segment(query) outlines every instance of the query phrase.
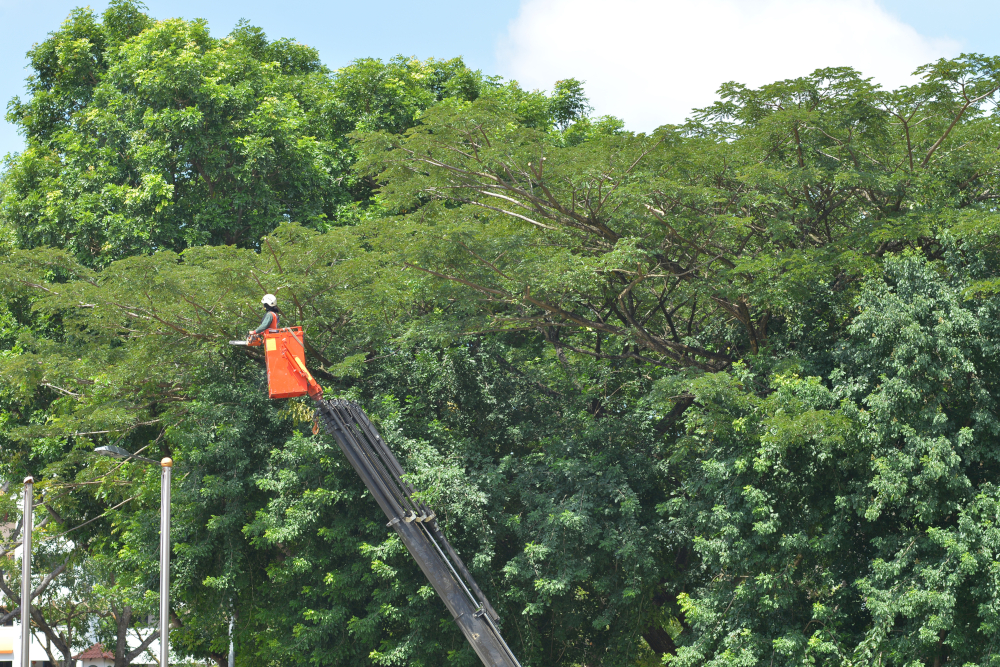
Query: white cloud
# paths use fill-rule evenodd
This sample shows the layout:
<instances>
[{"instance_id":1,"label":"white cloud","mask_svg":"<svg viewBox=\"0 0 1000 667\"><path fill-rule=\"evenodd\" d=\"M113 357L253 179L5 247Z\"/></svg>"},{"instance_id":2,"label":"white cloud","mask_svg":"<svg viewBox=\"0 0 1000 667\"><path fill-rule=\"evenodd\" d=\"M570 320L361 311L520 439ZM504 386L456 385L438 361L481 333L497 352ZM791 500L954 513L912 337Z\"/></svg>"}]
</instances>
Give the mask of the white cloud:
<instances>
[{"instance_id":1,"label":"white cloud","mask_svg":"<svg viewBox=\"0 0 1000 667\"><path fill-rule=\"evenodd\" d=\"M820 67L852 66L889 88L911 82L913 69L941 57L957 56L960 44L950 40L929 39L880 8L874 0L614 0L522 0L519 15L511 22L496 51L501 72L529 88L550 89L557 79L572 77L587 81L585 86L597 114L612 114L623 118L630 129L648 131L661 124L682 122L692 108L706 106L716 99L715 92L721 83L733 80L753 86L804 75Z\"/></svg>"}]
</instances>

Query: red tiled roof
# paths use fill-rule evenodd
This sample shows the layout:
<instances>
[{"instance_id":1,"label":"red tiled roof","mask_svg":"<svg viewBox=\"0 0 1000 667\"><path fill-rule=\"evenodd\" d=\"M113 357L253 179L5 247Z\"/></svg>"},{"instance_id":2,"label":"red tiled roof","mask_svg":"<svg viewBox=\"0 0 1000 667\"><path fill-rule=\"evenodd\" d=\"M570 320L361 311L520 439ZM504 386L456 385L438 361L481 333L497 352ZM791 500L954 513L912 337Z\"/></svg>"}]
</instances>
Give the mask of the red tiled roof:
<instances>
[{"instance_id":1,"label":"red tiled roof","mask_svg":"<svg viewBox=\"0 0 1000 667\"><path fill-rule=\"evenodd\" d=\"M114 660L115 654L105 651L103 645L99 643L97 643L85 651L73 657L74 660L90 660L101 659Z\"/></svg>"}]
</instances>

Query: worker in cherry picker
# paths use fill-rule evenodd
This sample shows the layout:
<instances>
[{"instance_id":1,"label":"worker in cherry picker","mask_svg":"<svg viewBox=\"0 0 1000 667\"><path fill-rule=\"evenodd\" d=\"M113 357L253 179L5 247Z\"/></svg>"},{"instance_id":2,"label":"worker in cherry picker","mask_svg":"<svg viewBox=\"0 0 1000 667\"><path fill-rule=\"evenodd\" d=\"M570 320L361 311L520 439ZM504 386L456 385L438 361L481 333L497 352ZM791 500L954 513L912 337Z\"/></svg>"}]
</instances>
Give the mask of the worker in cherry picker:
<instances>
[{"instance_id":1,"label":"worker in cherry picker","mask_svg":"<svg viewBox=\"0 0 1000 667\"><path fill-rule=\"evenodd\" d=\"M249 338L251 339L267 331L276 331L279 326L279 316L280 312L277 306L276 297L272 294L265 294L261 300L261 303L265 309L265 315L259 327L255 330L249 332Z\"/></svg>"}]
</instances>

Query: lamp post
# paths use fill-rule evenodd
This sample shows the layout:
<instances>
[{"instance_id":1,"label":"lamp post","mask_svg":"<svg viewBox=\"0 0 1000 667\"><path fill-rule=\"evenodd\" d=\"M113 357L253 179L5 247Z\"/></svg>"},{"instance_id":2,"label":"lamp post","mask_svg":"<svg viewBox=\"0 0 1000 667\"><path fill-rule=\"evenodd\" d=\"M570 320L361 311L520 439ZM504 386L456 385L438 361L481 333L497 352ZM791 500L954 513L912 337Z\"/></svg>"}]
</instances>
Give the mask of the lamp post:
<instances>
[{"instance_id":1,"label":"lamp post","mask_svg":"<svg viewBox=\"0 0 1000 667\"><path fill-rule=\"evenodd\" d=\"M169 666L169 569L170 547L171 474L173 462L171 458L165 457L160 461L161 469L161 502L160 575L160 666L165 667Z\"/></svg>"},{"instance_id":2,"label":"lamp post","mask_svg":"<svg viewBox=\"0 0 1000 667\"><path fill-rule=\"evenodd\" d=\"M30 667L30 636L31 580L31 542L33 527L33 478L29 476L24 479L22 531L23 535L22 546L21 599L20 609L21 625L21 667Z\"/></svg>"},{"instance_id":3,"label":"lamp post","mask_svg":"<svg viewBox=\"0 0 1000 667\"><path fill-rule=\"evenodd\" d=\"M122 459L133 459L152 464L159 464L161 468L161 483L160 496L161 508L160 515L160 619L159 624L160 638L160 667L169 667L169 575L170 553L170 520L172 459L166 456L158 462L152 459L133 454L122 448L114 445L100 446L93 451L97 454ZM25 664L21 667L30 667Z\"/></svg>"}]
</instances>

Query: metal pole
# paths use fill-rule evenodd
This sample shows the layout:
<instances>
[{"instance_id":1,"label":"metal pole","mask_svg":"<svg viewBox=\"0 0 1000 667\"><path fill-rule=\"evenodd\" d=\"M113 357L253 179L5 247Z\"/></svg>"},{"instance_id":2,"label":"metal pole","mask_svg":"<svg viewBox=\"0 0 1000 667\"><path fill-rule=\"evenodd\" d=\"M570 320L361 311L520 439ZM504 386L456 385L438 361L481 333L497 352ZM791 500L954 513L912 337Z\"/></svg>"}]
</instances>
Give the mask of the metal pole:
<instances>
[{"instance_id":1,"label":"metal pole","mask_svg":"<svg viewBox=\"0 0 1000 667\"><path fill-rule=\"evenodd\" d=\"M230 639L228 659L228 667L235 667L235 657L234 634L234 621L231 616L229 623L229 631Z\"/></svg>"},{"instance_id":2,"label":"metal pole","mask_svg":"<svg viewBox=\"0 0 1000 667\"><path fill-rule=\"evenodd\" d=\"M21 667L30 667L30 636L31 580L31 541L33 529L33 478L29 476L24 479L23 497L22 542L21 602L20 606L21 616Z\"/></svg>"},{"instance_id":3,"label":"metal pole","mask_svg":"<svg viewBox=\"0 0 1000 667\"><path fill-rule=\"evenodd\" d=\"M166 457L161 460L161 514L160 537L160 667L168 667L169 663L169 575L170 553L170 511L172 458Z\"/></svg>"}]
</instances>

